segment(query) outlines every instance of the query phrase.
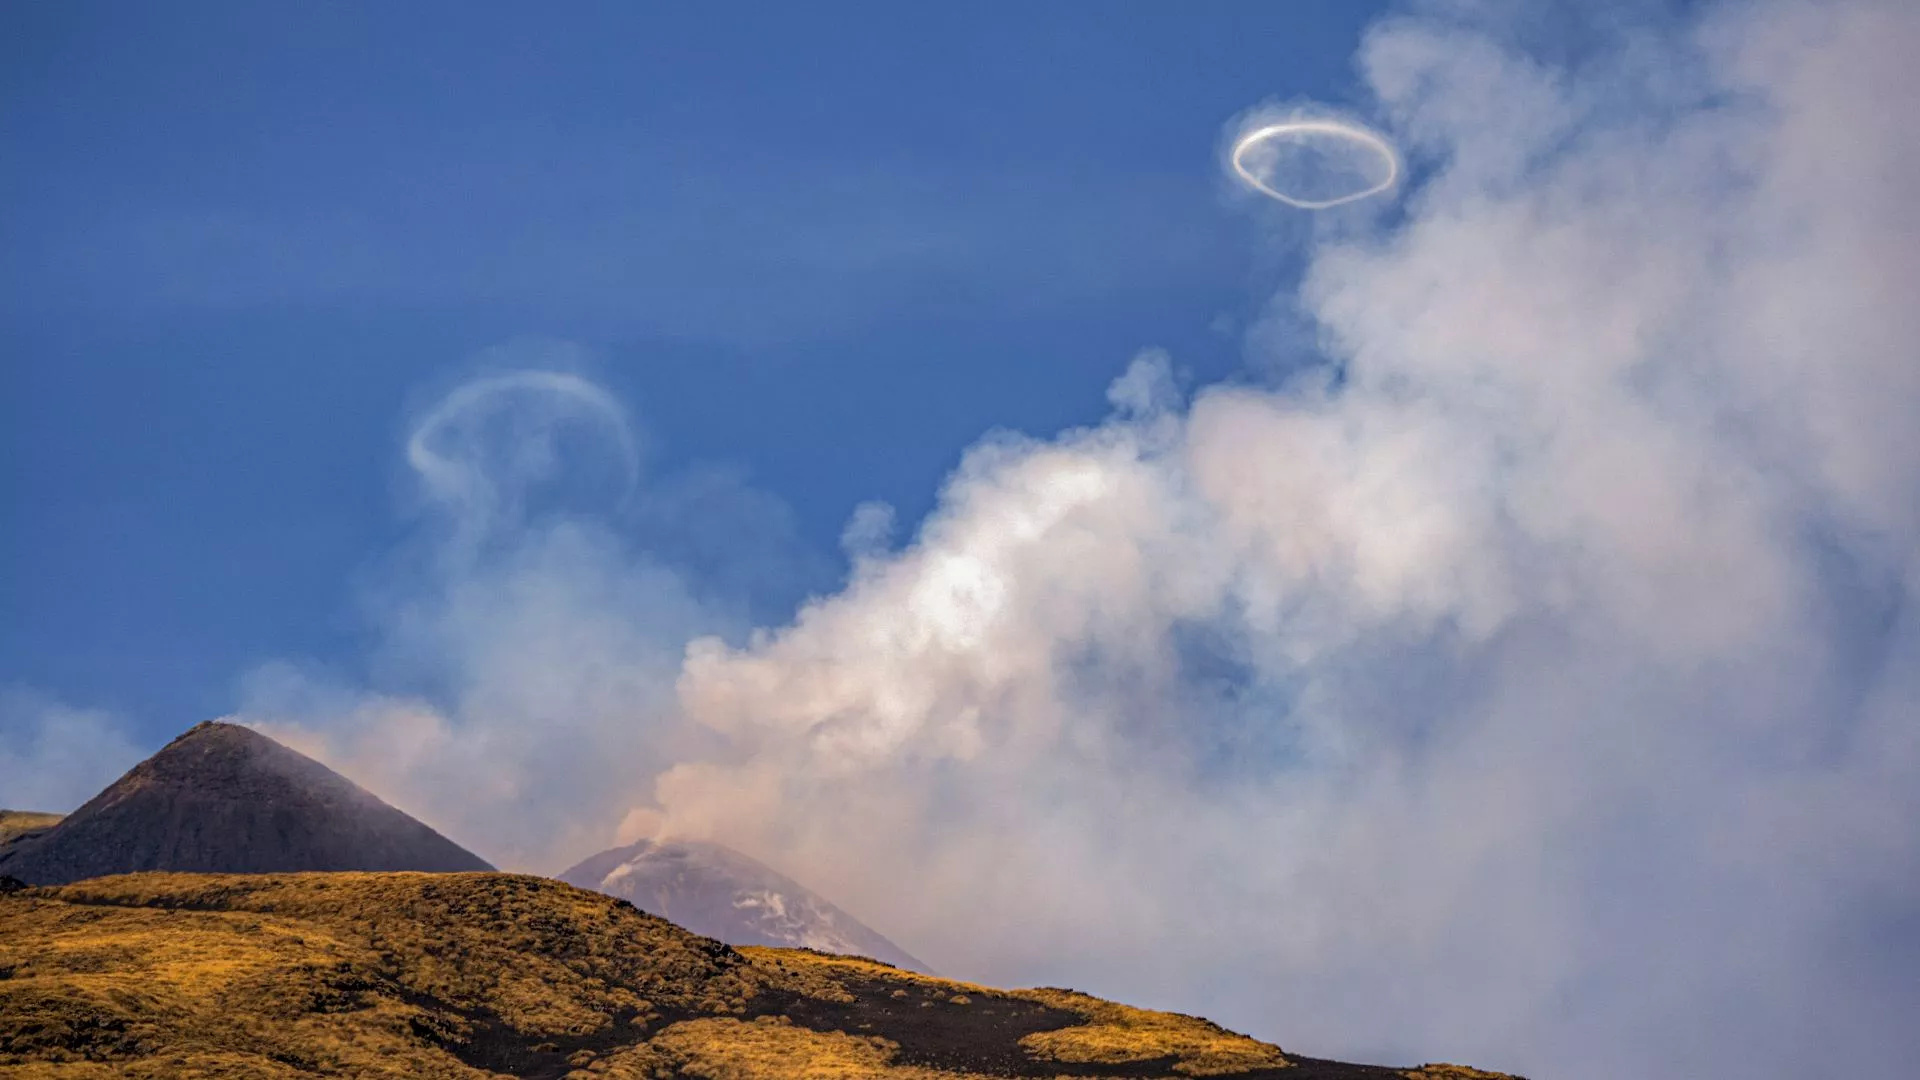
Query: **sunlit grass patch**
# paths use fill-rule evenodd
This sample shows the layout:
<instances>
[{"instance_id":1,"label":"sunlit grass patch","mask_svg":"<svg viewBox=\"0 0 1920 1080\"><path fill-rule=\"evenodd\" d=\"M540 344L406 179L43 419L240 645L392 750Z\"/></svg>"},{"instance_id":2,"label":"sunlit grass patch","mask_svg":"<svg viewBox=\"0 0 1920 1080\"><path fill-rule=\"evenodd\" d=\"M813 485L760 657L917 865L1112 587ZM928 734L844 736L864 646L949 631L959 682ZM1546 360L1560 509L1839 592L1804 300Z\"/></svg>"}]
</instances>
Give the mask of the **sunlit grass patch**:
<instances>
[{"instance_id":1,"label":"sunlit grass patch","mask_svg":"<svg viewBox=\"0 0 1920 1080\"><path fill-rule=\"evenodd\" d=\"M1048 988L1016 992L1021 996L1080 1014L1087 1023L1029 1035L1020 1042L1037 1055L1064 1062L1116 1064L1175 1057L1174 1071L1191 1076L1216 1076L1260 1068L1281 1068L1289 1064L1279 1048L1229 1031L1203 1019L1183 1015L1132 1008L1073 992Z\"/></svg>"},{"instance_id":2,"label":"sunlit grass patch","mask_svg":"<svg viewBox=\"0 0 1920 1080\"><path fill-rule=\"evenodd\" d=\"M50 828L61 820L63 815L58 814L13 810L0 810L0 844L19 834L41 831Z\"/></svg>"},{"instance_id":3,"label":"sunlit grass patch","mask_svg":"<svg viewBox=\"0 0 1920 1080\"><path fill-rule=\"evenodd\" d=\"M880 1037L814 1031L794 1026L781 1017L762 1017L755 1020L705 1019L674 1024L653 1041L653 1045L672 1059L685 1073L713 1080L951 1080L970 1075L894 1064L895 1045Z\"/></svg>"}]
</instances>

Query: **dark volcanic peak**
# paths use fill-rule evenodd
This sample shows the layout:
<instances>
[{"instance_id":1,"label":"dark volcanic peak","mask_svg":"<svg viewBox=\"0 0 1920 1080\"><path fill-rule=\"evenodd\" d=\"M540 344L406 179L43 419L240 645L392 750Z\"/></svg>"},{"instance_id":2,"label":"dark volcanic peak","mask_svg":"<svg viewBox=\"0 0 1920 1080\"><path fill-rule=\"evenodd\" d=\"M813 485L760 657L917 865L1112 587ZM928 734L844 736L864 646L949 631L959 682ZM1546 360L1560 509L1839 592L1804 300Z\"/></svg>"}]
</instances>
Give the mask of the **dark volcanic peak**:
<instances>
[{"instance_id":1,"label":"dark volcanic peak","mask_svg":"<svg viewBox=\"0 0 1920 1080\"><path fill-rule=\"evenodd\" d=\"M190 729L50 829L0 846L0 872L33 884L58 884L111 874L151 870L233 873L313 871L471 871L492 869L487 863L323 765L256 732L229 723L207 722Z\"/></svg>"},{"instance_id":2,"label":"dark volcanic peak","mask_svg":"<svg viewBox=\"0 0 1920 1080\"><path fill-rule=\"evenodd\" d=\"M569 884L615 896L698 933L730 944L803 948L865 957L910 970L927 971L922 963L827 900L754 859L719 844L690 841L643 841L592 856L559 876Z\"/></svg>"}]
</instances>

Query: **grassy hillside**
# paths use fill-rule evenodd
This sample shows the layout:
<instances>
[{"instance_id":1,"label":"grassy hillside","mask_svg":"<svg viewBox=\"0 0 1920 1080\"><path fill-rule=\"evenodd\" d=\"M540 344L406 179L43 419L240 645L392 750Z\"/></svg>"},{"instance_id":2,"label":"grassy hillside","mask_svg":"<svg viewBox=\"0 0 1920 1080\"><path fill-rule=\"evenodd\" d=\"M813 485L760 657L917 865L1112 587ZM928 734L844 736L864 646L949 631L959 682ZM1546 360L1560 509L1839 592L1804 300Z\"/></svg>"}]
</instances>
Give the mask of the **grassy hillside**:
<instances>
[{"instance_id":1,"label":"grassy hillside","mask_svg":"<svg viewBox=\"0 0 1920 1080\"><path fill-rule=\"evenodd\" d=\"M17 836L43 831L55 825L62 819L62 815L38 812L0 809L0 844Z\"/></svg>"},{"instance_id":2,"label":"grassy hillside","mask_svg":"<svg viewBox=\"0 0 1920 1080\"><path fill-rule=\"evenodd\" d=\"M784 949L732 949L600 895L545 879L505 874L340 874L280 875L137 874L0 894L0 1075L11 1077L286 1077L335 1076L628 1078L690 1076L727 1080L788 1077L954 1080L970 1076L1286 1077L1292 1080L1402 1076L1433 1080L1497 1075L1433 1067L1406 1072L1310 1061L1193 1018L1133 1009L1063 990L1005 991L915 975L873 962Z\"/></svg>"}]
</instances>

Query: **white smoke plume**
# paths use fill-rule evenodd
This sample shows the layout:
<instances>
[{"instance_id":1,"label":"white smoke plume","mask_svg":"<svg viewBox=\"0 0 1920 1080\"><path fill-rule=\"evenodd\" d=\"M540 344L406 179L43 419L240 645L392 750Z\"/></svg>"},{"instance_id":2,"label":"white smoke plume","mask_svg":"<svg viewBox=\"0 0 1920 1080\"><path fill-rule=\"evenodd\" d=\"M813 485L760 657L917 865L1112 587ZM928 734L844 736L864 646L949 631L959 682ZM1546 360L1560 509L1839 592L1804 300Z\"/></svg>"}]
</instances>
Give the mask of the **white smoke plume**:
<instances>
[{"instance_id":1,"label":"white smoke plume","mask_svg":"<svg viewBox=\"0 0 1920 1080\"><path fill-rule=\"evenodd\" d=\"M728 738L734 758L676 765L656 789L669 828L713 836L798 869L944 970L1008 982L1072 979L1104 993L1195 1010L1317 1052L1456 1058L1557 1076L1778 1076L1899 1071L1920 1048L1898 1016L1919 1007L1920 815L1920 420L1914 178L1920 134L1892 103L1919 97L1920 12L1856 4L1744 6L1719 13L1686 40L1642 42L1579 71L1550 69L1459 23L1393 20L1371 33L1360 61L1383 115L1425 171L1403 221L1378 234L1322 239L1295 302L1319 328L1331 368L1277 388L1209 387L1186 408L1138 389L1168 381L1150 359L1117 384L1112 421L1042 442L996 437L974 448L906 549L860 562L850 585L743 647L695 641L678 684L685 713Z\"/></svg>"},{"instance_id":2,"label":"white smoke plume","mask_svg":"<svg viewBox=\"0 0 1920 1080\"><path fill-rule=\"evenodd\" d=\"M1208 386L1184 400L1165 358L1146 354L1114 385L1110 420L1046 440L994 435L970 449L929 517L897 548L886 507L863 507L846 532L851 578L780 626L742 634L678 574L578 516L516 520L392 617L391 663L441 672L440 709L400 697L291 708L323 755L502 862L551 870L622 829L710 837L767 858L947 973L999 983L1053 983L1201 1014L1312 1054L1395 1061L1451 1059L1559 1078L1898 1075L1920 1056L1920 836L1920 308L1909 295L1920 278L1920 132L1899 105L1920 98L1920 12L1894 4L1776 2L1716 8L1682 30L1621 31L1616 46L1556 67L1473 20L1426 15L1376 25L1358 58L1381 127L1410 165L1401 215L1318 235L1304 279L1272 312L1315 327L1324 363L1277 385ZM586 383L560 394L594 417L610 408Z\"/></svg>"}]
</instances>

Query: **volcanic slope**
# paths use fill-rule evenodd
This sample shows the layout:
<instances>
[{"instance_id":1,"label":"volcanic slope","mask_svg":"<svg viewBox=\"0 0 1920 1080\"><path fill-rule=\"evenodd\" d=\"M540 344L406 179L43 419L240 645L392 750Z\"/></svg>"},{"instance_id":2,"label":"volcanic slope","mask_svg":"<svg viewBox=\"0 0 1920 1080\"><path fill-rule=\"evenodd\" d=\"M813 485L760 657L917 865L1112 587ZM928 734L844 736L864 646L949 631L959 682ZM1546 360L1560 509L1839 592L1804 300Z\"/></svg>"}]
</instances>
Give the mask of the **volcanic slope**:
<instances>
[{"instance_id":1,"label":"volcanic slope","mask_svg":"<svg viewBox=\"0 0 1920 1080\"><path fill-rule=\"evenodd\" d=\"M750 857L719 844L687 841L645 841L597 854L559 875L561 881L621 898L692 931L737 946L797 947L870 957L898 967L926 972L928 968L896 945L817 894Z\"/></svg>"},{"instance_id":2,"label":"volcanic slope","mask_svg":"<svg viewBox=\"0 0 1920 1080\"><path fill-rule=\"evenodd\" d=\"M337 874L273 875L138 874L0 893L0 1074L50 1078L371 1076L632 1078L950 1080L984 1077L1238 1077L1268 1080L1461 1080L1499 1076L1450 1066L1395 1070L1305 1059L1191 1017L1133 1009L1064 990L1002 991L905 972L870 960L772 948L735 949L638 911L627 902L546 879L502 874Z\"/></svg>"},{"instance_id":3,"label":"volcanic slope","mask_svg":"<svg viewBox=\"0 0 1920 1080\"><path fill-rule=\"evenodd\" d=\"M33 884L57 884L110 874L149 870L243 873L318 870L490 871L489 864L321 764L247 728L210 721L190 729L52 827L0 844L0 873Z\"/></svg>"}]
</instances>

